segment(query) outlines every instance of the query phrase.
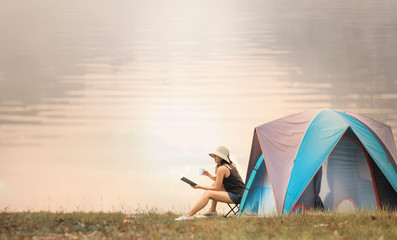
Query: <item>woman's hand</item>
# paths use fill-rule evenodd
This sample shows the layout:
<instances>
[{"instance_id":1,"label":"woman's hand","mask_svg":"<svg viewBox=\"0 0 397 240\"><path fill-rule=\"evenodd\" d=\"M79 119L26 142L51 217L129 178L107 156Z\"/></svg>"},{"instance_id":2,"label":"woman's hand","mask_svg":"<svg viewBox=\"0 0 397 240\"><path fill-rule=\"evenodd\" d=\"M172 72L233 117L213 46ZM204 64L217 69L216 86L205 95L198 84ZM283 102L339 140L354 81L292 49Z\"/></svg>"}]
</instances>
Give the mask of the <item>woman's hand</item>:
<instances>
[{"instance_id":1,"label":"woman's hand","mask_svg":"<svg viewBox=\"0 0 397 240\"><path fill-rule=\"evenodd\" d=\"M200 188L198 184L196 186L190 185L191 187L195 189L199 189Z\"/></svg>"},{"instance_id":2,"label":"woman's hand","mask_svg":"<svg viewBox=\"0 0 397 240\"><path fill-rule=\"evenodd\" d=\"M204 170L203 175L204 175L208 177L212 180L215 181L216 178L210 174L207 170Z\"/></svg>"}]
</instances>

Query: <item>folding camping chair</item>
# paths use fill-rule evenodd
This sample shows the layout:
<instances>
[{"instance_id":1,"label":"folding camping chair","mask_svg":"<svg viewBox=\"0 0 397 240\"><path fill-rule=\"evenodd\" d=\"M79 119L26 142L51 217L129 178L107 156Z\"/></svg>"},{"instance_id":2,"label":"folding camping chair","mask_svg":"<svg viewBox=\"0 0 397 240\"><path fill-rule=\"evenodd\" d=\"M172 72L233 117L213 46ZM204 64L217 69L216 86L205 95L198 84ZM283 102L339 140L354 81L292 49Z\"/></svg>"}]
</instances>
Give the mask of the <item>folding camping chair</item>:
<instances>
[{"instance_id":1,"label":"folding camping chair","mask_svg":"<svg viewBox=\"0 0 397 240\"><path fill-rule=\"evenodd\" d=\"M238 212L240 203L236 204L233 205L235 206L231 206L234 204L233 203L231 204L227 203L228 207L229 206L230 210L226 215L225 213L224 217L227 218L229 214L233 212L235 216Z\"/></svg>"}]
</instances>

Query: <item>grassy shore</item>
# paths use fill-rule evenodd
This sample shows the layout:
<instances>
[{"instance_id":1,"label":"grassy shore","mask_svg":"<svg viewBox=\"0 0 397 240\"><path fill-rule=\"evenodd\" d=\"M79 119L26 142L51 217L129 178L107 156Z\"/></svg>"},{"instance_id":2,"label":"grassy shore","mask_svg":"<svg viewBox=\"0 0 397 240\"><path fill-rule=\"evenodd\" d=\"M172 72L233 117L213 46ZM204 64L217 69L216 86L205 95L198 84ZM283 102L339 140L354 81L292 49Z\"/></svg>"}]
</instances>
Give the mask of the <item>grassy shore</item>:
<instances>
[{"instance_id":1,"label":"grassy shore","mask_svg":"<svg viewBox=\"0 0 397 240\"><path fill-rule=\"evenodd\" d=\"M225 219L221 216L208 218L201 218L193 221L175 222L174 218L178 216L172 212L162 213L154 211L149 211L135 214L92 212L75 212L71 213L55 212L0 212L0 239L88 239L210 239L336 239L397 239L397 213L384 211L379 213L371 212L363 212L352 215L341 215L330 213L323 215L318 214L292 215L288 217L275 217L263 218L245 217L239 218L233 217Z\"/></svg>"}]
</instances>

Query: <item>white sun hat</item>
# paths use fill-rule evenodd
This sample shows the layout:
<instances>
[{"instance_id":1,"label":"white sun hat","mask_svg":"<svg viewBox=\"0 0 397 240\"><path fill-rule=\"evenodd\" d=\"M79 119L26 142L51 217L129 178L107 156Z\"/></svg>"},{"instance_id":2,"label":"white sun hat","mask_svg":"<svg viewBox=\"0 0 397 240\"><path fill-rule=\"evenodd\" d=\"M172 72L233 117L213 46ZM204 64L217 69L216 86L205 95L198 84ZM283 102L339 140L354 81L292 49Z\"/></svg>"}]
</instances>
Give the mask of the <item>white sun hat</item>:
<instances>
[{"instance_id":1,"label":"white sun hat","mask_svg":"<svg viewBox=\"0 0 397 240\"><path fill-rule=\"evenodd\" d=\"M229 157L229 151L226 147L222 146L219 146L216 150L208 154L210 155L210 156L214 158L216 154L216 156L218 156L229 163L231 163L231 161Z\"/></svg>"}]
</instances>

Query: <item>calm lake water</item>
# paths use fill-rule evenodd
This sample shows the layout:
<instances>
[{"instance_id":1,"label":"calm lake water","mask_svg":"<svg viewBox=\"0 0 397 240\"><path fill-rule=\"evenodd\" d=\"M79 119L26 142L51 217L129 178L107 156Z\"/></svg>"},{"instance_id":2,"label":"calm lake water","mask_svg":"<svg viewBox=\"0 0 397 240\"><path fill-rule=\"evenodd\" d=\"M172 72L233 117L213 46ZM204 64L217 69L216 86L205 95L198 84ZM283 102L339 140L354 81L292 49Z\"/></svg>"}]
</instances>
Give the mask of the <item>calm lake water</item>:
<instances>
[{"instance_id":1,"label":"calm lake water","mask_svg":"<svg viewBox=\"0 0 397 240\"><path fill-rule=\"evenodd\" d=\"M390 125L396 139L397 129L397 1L324 1L269 0L265 1L206 1L181 0L177 1L88 1L57 1L45 0L20 2L0 0L0 209L19 210L78 210L133 211L140 209L156 208L163 210L185 211L201 194L202 190L194 190L179 180L182 174L202 184L211 184L210 180L198 175L199 168L214 169L214 162L207 154L219 145L227 146L243 177L246 171L254 127L283 116L310 109L333 108L365 115Z\"/></svg>"}]
</instances>

